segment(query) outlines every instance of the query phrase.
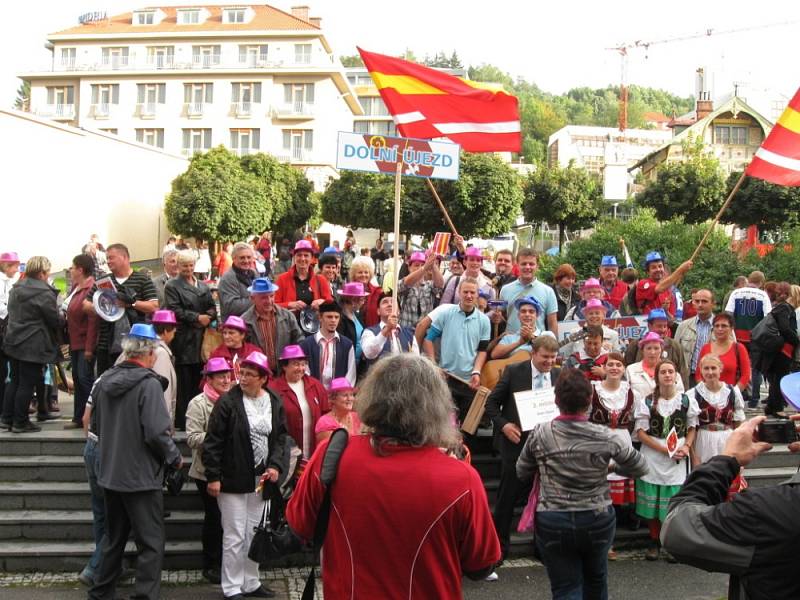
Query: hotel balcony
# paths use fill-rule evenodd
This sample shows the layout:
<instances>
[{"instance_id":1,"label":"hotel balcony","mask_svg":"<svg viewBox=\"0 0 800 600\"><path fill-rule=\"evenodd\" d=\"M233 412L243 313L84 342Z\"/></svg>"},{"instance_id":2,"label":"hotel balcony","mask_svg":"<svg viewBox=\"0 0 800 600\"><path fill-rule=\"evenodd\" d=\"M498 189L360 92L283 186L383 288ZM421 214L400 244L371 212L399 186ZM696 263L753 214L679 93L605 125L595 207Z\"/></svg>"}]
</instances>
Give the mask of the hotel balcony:
<instances>
[{"instance_id":1,"label":"hotel balcony","mask_svg":"<svg viewBox=\"0 0 800 600\"><path fill-rule=\"evenodd\" d=\"M189 118L201 118L205 112L206 103L202 102L193 102L191 103L185 103L184 108L185 115Z\"/></svg>"},{"instance_id":2,"label":"hotel balcony","mask_svg":"<svg viewBox=\"0 0 800 600\"><path fill-rule=\"evenodd\" d=\"M98 103L90 105L90 109L89 116L95 119L108 119L111 114L111 105L108 103Z\"/></svg>"},{"instance_id":3,"label":"hotel balcony","mask_svg":"<svg viewBox=\"0 0 800 600\"><path fill-rule=\"evenodd\" d=\"M276 154L276 158L281 162L294 163L304 163L313 162L313 151L308 149L298 148L290 149L283 148L280 154Z\"/></svg>"},{"instance_id":4,"label":"hotel balcony","mask_svg":"<svg viewBox=\"0 0 800 600\"><path fill-rule=\"evenodd\" d=\"M279 104L273 107L273 117L284 119L302 119L313 118L314 114L314 102L297 101L295 102Z\"/></svg>"},{"instance_id":5,"label":"hotel balcony","mask_svg":"<svg viewBox=\"0 0 800 600\"><path fill-rule=\"evenodd\" d=\"M58 120L71 120L75 118L75 104L47 104L35 112L39 115L52 118Z\"/></svg>"},{"instance_id":6,"label":"hotel balcony","mask_svg":"<svg viewBox=\"0 0 800 600\"><path fill-rule=\"evenodd\" d=\"M143 119L152 119L156 117L157 107L157 103L137 103L136 108L136 116Z\"/></svg>"},{"instance_id":7,"label":"hotel balcony","mask_svg":"<svg viewBox=\"0 0 800 600\"><path fill-rule=\"evenodd\" d=\"M231 104L231 114L238 118L250 118L253 114L253 103L249 102L235 102Z\"/></svg>"}]
</instances>

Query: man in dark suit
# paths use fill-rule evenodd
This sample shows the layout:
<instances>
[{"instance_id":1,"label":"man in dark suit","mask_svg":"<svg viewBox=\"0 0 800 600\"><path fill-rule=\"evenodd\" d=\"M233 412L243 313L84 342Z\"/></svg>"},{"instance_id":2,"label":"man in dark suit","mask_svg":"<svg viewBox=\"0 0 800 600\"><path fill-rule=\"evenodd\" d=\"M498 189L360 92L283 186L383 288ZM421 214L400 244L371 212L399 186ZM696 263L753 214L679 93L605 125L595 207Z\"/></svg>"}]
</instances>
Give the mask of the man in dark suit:
<instances>
[{"instance_id":1,"label":"man in dark suit","mask_svg":"<svg viewBox=\"0 0 800 600\"><path fill-rule=\"evenodd\" d=\"M530 491L530 483L526 485L519 481L516 474L516 462L526 441L528 433L522 431L513 393L535 389L543 389L554 387L561 370L553 367L559 348L558 342L552 335L542 335L532 340L532 360L509 365L505 368L500 379L488 398L486 404L486 415L492 420L495 434L495 447L500 454L502 462L500 482L495 503L494 518L495 527L501 544L502 558L506 557L510 544L510 533L514 507L519 499L528 495Z\"/></svg>"}]
</instances>

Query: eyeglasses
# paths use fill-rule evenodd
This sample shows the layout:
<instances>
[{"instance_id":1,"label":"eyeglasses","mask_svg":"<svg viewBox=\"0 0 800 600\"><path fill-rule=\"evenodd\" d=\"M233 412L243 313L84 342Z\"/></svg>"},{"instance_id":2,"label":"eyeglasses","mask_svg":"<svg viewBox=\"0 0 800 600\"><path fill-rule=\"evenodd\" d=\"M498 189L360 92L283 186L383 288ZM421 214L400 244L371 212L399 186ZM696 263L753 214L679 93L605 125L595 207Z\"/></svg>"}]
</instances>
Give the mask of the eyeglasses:
<instances>
[{"instance_id":1,"label":"eyeglasses","mask_svg":"<svg viewBox=\"0 0 800 600\"><path fill-rule=\"evenodd\" d=\"M259 378L265 376L260 373L243 370L241 370L240 373L240 378L246 378L244 377L255 378Z\"/></svg>"}]
</instances>

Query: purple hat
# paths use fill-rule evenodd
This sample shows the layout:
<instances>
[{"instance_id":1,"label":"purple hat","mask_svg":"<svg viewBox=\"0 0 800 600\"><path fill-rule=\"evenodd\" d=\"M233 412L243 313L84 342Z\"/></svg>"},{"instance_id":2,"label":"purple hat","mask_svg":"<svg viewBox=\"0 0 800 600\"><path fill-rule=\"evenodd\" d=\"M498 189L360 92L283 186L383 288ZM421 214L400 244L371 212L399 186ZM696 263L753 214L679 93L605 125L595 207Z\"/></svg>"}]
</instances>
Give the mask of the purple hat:
<instances>
[{"instance_id":1,"label":"purple hat","mask_svg":"<svg viewBox=\"0 0 800 600\"><path fill-rule=\"evenodd\" d=\"M171 310L161 309L154 312L152 319L152 324L177 325L175 313Z\"/></svg>"},{"instance_id":2,"label":"purple hat","mask_svg":"<svg viewBox=\"0 0 800 600\"><path fill-rule=\"evenodd\" d=\"M412 264L416 262L425 263L427 259L424 253L419 251L414 251L411 255L408 261L409 264Z\"/></svg>"},{"instance_id":3,"label":"purple hat","mask_svg":"<svg viewBox=\"0 0 800 600\"><path fill-rule=\"evenodd\" d=\"M342 296L357 297L366 297L370 295L366 291L365 293L363 283L359 282L347 282L337 293Z\"/></svg>"},{"instance_id":4,"label":"purple hat","mask_svg":"<svg viewBox=\"0 0 800 600\"><path fill-rule=\"evenodd\" d=\"M204 374L208 375L223 372L229 372L233 370L231 366L225 358L219 357L213 357L208 360L203 371Z\"/></svg>"},{"instance_id":5,"label":"purple hat","mask_svg":"<svg viewBox=\"0 0 800 600\"><path fill-rule=\"evenodd\" d=\"M581 289L583 290L590 289L602 289L600 281L596 278L592 277L587 279Z\"/></svg>"},{"instance_id":6,"label":"purple hat","mask_svg":"<svg viewBox=\"0 0 800 600\"><path fill-rule=\"evenodd\" d=\"M18 254L12 251L10 252L4 252L0 253L0 262L14 262L19 263L20 261Z\"/></svg>"},{"instance_id":7,"label":"purple hat","mask_svg":"<svg viewBox=\"0 0 800 600\"><path fill-rule=\"evenodd\" d=\"M338 377L340 378L335 378L330 382L330 386L328 390L329 393L348 392L352 392L356 391L356 388L350 384L349 380L345 377Z\"/></svg>"},{"instance_id":8,"label":"purple hat","mask_svg":"<svg viewBox=\"0 0 800 600\"><path fill-rule=\"evenodd\" d=\"M299 345L286 345L283 349L278 360L306 359L306 355L303 350Z\"/></svg>"},{"instance_id":9,"label":"purple hat","mask_svg":"<svg viewBox=\"0 0 800 600\"><path fill-rule=\"evenodd\" d=\"M245 333L247 332L247 327L245 323L241 317L234 315L230 315L223 324L222 329L229 328L238 330Z\"/></svg>"},{"instance_id":10,"label":"purple hat","mask_svg":"<svg viewBox=\"0 0 800 600\"><path fill-rule=\"evenodd\" d=\"M255 367L264 374L269 374L270 371L267 357L262 353L258 351L252 351L241 363L242 367L246 365Z\"/></svg>"},{"instance_id":11,"label":"purple hat","mask_svg":"<svg viewBox=\"0 0 800 600\"><path fill-rule=\"evenodd\" d=\"M310 241L304 239L300 239L302 240L297 241L292 252L293 254L304 251L314 254L314 250L313 246Z\"/></svg>"},{"instance_id":12,"label":"purple hat","mask_svg":"<svg viewBox=\"0 0 800 600\"><path fill-rule=\"evenodd\" d=\"M603 309L604 313L606 311L606 307L604 305L602 301L596 298L594 298L587 301L584 309L584 313L586 310L598 308Z\"/></svg>"},{"instance_id":13,"label":"purple hat","mask_svg":"<svg viewBox=\"0 0 800 600\"><path fill-rule=\"evenodd\" d=\"M649 331L645 336L640 339L638 344L641 349L647 344L652 342L656 342L663 346L664 342L661 336L657 332Z\"/></svg>"},{"instance_id":14,"label":"purple hat","mask_svg":"<svg viewBox=\"0 0 800 600\"><path fill-rule=\"evenodd\" d=\"M464 254L464 258L478 258L482 260L484 259L483 255L480 249L474 246L469 246L466 250Z\"/></svg>"}]
</instances>

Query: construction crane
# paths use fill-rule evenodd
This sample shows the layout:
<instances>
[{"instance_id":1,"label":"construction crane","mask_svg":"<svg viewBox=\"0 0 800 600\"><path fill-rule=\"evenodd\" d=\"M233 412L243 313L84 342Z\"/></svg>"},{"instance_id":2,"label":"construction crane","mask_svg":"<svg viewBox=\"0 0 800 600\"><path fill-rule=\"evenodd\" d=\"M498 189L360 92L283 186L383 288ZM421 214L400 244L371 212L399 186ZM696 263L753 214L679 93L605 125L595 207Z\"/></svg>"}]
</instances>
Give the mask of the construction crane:
<instances>
[{"instance_id":1,"label":"construction crane","mask_svg":"<svg viewBox=\"0 0 800 600\"><path fill-rule=\"evenodd\" d=\"M621 76L618 123L620 132L624 133L627 128L628 96L627 73L629 51L635 49L644 49L646 59L651 46L684 41L714 36L738 34L768 28L800 24L800 20L776 22L745 27L718 31L712 28L708 28L703 31L685 34L667 38L648 41L637 40L632 42L624 43L605 49L618 52L621 58Z\"/></svg>"}]
</instances>

